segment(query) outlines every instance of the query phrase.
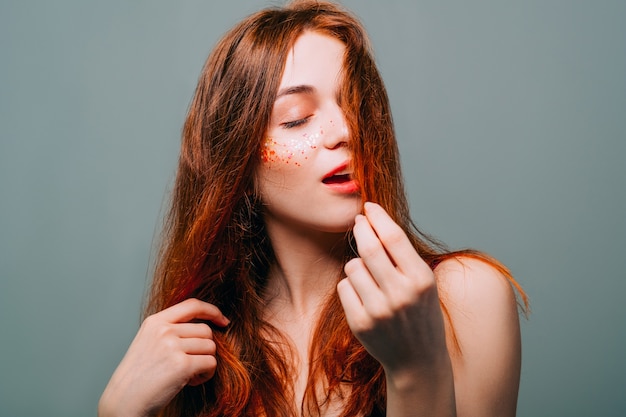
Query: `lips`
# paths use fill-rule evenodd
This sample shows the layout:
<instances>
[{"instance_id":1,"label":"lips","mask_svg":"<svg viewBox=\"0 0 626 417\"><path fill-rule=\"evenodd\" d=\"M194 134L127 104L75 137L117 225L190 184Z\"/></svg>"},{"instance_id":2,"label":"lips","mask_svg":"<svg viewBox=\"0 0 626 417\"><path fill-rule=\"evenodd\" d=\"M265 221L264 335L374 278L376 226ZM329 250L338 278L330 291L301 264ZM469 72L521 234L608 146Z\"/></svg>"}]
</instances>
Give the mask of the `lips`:
<instances>
[{"instance_id":1,"label":"lips","mask_svg":"<svg viewBox=\"0 0 626 417\"><path fill-rule=\"evenodd\" d=\"M345 162L335 168L324 176L322 182L327 186L335 191L343 193L356 193L359 189L359 185L352 177L352 173L349 167L349 162Z\"/></svg>"},{"instance_id":2,"label":"lips","mask_svg":"<svg viewBox=\"0 0 626 417\"><path fill-rule=\"evenodd\" d=\"M349 162L345 162L340 165L336 167L325 175L321 181L327 184L330 183L334 183L346 181L350 180Z\"/></svg>"}]
</instances>

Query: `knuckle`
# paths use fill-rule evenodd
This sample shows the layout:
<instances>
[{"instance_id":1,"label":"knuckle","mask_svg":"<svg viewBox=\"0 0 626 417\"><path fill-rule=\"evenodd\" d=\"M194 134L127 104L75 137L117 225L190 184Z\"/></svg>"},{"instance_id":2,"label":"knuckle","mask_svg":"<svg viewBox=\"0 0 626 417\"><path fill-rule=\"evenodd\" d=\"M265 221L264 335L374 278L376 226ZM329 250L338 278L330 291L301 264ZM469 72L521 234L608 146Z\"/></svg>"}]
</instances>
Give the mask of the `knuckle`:
<instances>
[{"instance_id":1,"label":"knuckle","mask_svg":"<svg viewBox=\"0 0 626 417\"><path fill-rule=\"evenodd\" d=\"M415 287L415 291L421 294L437 290L436 280L435 282L434 277L431 273L428 277L423 276L423 275L417 278L410 281L413 287Z\"/></svg>"},{"instance_id":2,"label":"knuckle","mask_svg":"<svg viewBox=\"0 0 626 417\"><path fill-rule=\"evenodd\" d=\"M206 309L208 304L201 300L197 298L190 298L184 301L184 303L187 303L186 307L190 310L196 312L201 311Z\"/></svg>"},{"instance_id":3,"label":"knuckle","mask_svg":"<svg viewBox=\"0 0 626 417\"><path fill-rule=\"evenodd\" d=\"M374 321L369 317L364 315L353 320L351 328L355 334L366 334L372 331L374 327Z\"/></svg>"},{"instance_id":4,"label":"knuckle","mask_svg":"<svg viewBox=\"0 0 626 417\"><path fill-rule=\"evenodd\" d=\"M377 253L380 248L380 245L375 242L361 242L358 246L358 251L361 256L365 258L372 257Z\"/></svg>"},{"instance_id":5,"label":"knuckle","mask_svg":"<svg viewBox=\"0 0 626 417\"><path fill-rule=\"evenodd\" d=\"M414 294L417 294L428 291L436 287L436 282L434 278L434 275L431 270L427 267L428 268L423 270L419 269L413 272L407 276L407 290Z\"/></svg>"},{"instance_id":6,"label":"knuckle","mask_svg":"<svg viewBox=\"0 0 626 417\"><path fill-rule=\"evenodd\" d=\"M213 355L209 355L208 357L207 355L207 360L206 367L213 373L217 365L217 360L215 356Z\"/></svg>"},{"instance_id":7,"label":"knuckle","mask_svg":"<svg viewBox=\"0 0 626 417\"><path fill-rule=\"evenodd\" d=\"M169 356L169 360L170 364L174 369L183 370L188 369L190 365L190 360L188 356L184 352L180 351L175 351Z\"/></svg>"},{"instance_id":8,"label":"knuckle","mask_svg":"<svg viewBox=\"0 0 626 417\"><path fill-rule=\"evenodd\" d=\"M369 307L368 312L372 319L372 323L376 321L386 321L393 317L393 310L389 304L383 303L377 303L377 304Z\"/></svg>"},{"instance_id":9,"label":"knuckle","mask_svg":"<svg viewBox=\"0 0 626 417\"><path fill-rule=\"evenodd\" d=\"M396 289L390 299L391 309L398 312L405 311L413 307L418 304L422 303L433 291L436 293L436 285L437 284L422 280L409 280L402 288Z\"/></svg>"},{"instance_id":10,"label":"knuckle","mask_svg":"<svg viewBox=\"0 0 626 417\"><path fill-rule=\"evenodd\" d=\"M397 312L405 310L416 303L419 297L417 293L408 290L406 291L399 292L393 297L392 304L392 309Z\"/></svg>"},{"instance_id":11,"label":"knuckle","mask_svg":"<svg viewBox=\"0 0 626 417\"><path fill-rule=\"evenodd\" d=\"M210 355L214 355L216 352L216 345L214 341L210 339L208 340L207 341L207 351Z\"/></svg>"},{"instance_id":12,"label":"knuckle","mask_svg":"<svg viewBox=\"0 0 626 417\"><path fill-rule=\"evenodd\" d=\"M355 273L362 267L363 263L362 259L360 258L353 258L346 263L344 267L344 272L349 276Z\"/></svg>"},{"instance_id":13,"label":"knuckle","mask_svg":"<svg viewBox=\"0 0 626 417\"><path fill-rule=\"evenodd\" d=\"M426 288L425 284L418 279L409 279L404 289L403 293L412 298L418 297Z\"/></svg>"},{"instance_id":14,"label":"knuckle","mask_svg":"<svg viewBox=\"0 0 626 417\"><path fill-rule=\"evenodd\" d=\"M149 337L154 337L158 338L167 335L170 331L169 327L156 315L152 315L144 319L140 327L140 332L151 336Z\"/></svg>"},{"instance_id":15,"label":"knuckle","mask_svg":"<svg viewBox=\"0 0 626 417\"><path fill-rule=\"evenodd\" d=\"M172 326L161 323L158 323L151 326L153 334L158 338L165 339L169 338L172 335L173 331Z\"/></svg>"},{"instance_id":16,"label":"knuckle","mask_svg":"<svg viewBox=\"0 0 626 417\"><path fill-rule=\"evenodd\" d=\"M162 346L169 351L177 351L179 346L179 343L177 338L173 337L163 337L161 341Z\"/></svg>"},{"instance_id":17,"label":"knuckle","mask_svg":"<svg viewBox=\"0 0 626 417\"><path fill-rule=\"evenodd\" d=\"M185 301L189 306L192 310L196 310L200 308L201 308L203 302L196 298L190 298Z\"/></svg>"},{"instance_id":18,"label":"knuckle","mask_svg":"<svg viewBox=\"0 0 626 417\"><path fill-rule=\"evenodd\" d=\"M151 328L156 326L159 321L156 315L150 315L143 320L141 327L146 328Z\"/></svg>"},{"instance_id":19,"label":"knuckle","mask_svg":"<svg viewBox=\"0 0 626 417\"><path fill-rule=\"evenodd\" d=\"M381 230L380 236L381 240L386 244L392 246L403 242L406 237L405 233L399 226L394 224L389 226L382 231Z\"/></svg>"},{"instance_id":20,"label":"knuckle","mask_svg":"<svg viewBox=\"0 0 626 417\"><path fill-rule=\"evenodd\" d=\"M211 327L207 324L203 324L205 337L208 339L212 339L213 337L213 331Z\"/></svg>"}]
</instances>

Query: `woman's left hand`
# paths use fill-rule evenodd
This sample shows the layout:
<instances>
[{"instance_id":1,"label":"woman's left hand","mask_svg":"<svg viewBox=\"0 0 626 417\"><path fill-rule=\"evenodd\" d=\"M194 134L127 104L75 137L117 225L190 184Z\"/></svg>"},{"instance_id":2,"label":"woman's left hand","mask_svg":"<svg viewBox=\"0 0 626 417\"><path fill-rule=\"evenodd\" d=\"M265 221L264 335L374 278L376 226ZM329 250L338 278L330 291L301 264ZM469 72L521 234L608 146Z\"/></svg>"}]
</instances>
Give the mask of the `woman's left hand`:
<instances>
[{"instance_id":1,"label":"woman's left hand","mask_svg":"<svg viewBox=\"0 0 626 417\"><path fill-rule=\"evenodd\" d=\"M365 206L365 215L357 215L353 231L360 257L349 260L344 269L347 277L338 283L337 289L351 330L372 356L381 363L387 375L412 375L436 372L441 363L444 368L449 367L443 319L434 275L431 269L418 254L404 232L379 205L367 202Z\"/></svg>"}]
</instances>

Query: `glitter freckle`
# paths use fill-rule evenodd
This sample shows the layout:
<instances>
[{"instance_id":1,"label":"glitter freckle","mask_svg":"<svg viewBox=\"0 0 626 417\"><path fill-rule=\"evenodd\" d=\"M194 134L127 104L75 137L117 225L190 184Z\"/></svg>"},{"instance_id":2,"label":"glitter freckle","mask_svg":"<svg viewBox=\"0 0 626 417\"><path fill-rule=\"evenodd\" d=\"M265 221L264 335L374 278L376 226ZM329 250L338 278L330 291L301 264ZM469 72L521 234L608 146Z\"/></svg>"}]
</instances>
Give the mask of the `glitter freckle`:
<instances>
[{"instance_id":1,"label":"glitter freckle","mask_svg":"<svg viewBox=\"0 0 626 417\"><path fill-rule=\"evenodd\" d=\"M280 142L268 136L264 141L261 151L261 161L268 163L282 162L287 164L291 163L296 166L302 166L301 162L308 159L308 152L318 148L317 144L318 140L323 134L323 130L320 126L319 132L311 135L307 133L302 134L301 139L290 139Z\"/></svg>"}]
</instances>

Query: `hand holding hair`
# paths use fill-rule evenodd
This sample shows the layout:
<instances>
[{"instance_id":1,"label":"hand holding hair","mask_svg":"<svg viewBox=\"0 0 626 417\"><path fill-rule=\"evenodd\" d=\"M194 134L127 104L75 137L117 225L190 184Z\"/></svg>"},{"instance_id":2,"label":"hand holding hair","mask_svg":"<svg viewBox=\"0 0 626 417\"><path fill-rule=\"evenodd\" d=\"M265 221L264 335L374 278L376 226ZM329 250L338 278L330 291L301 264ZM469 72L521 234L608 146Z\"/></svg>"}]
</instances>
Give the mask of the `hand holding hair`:
<instances>
[{"instance_id":1,"label":"hand holding hair","mask_svg":"<svg viewBox=\"0 0 626 417\"><path fill-rule=\"evenodd\" d=\"M188 299L145 319L125 356L113 375L100 400L98 412L98 416L153 416L176 395L185 385L199 385L212 378L216 368L216 346L212 338L213 334L210 326L193 320L207 320L219 326L226 326L229 322L216 306L196 299Z\"/></svg>"},{"instance_id":2,"label":"hand holding hair","mask_svg":"<svg viewBox=\"0 0 626 417\"><path fill-rule=\"evenodd\" d=\"M337 288L351 330L372 356L381 363L386 373L390 408L394 392L406 394L422 407L427 404L418 399L418 394L429 396L435 409L429 408L427 413L442 410L441 414L435 413L431 415L448 415L454 412L454 391L451 366L446 344L444 325L434 273L418 254L404 232L379 205L365 202L365 215L357 215L354 227L354 235L360 257L349 260L344 269L347 277L340 281ZM435 391L426 393L425 387L431 387Z\"/></svg>"}]
</instances>

